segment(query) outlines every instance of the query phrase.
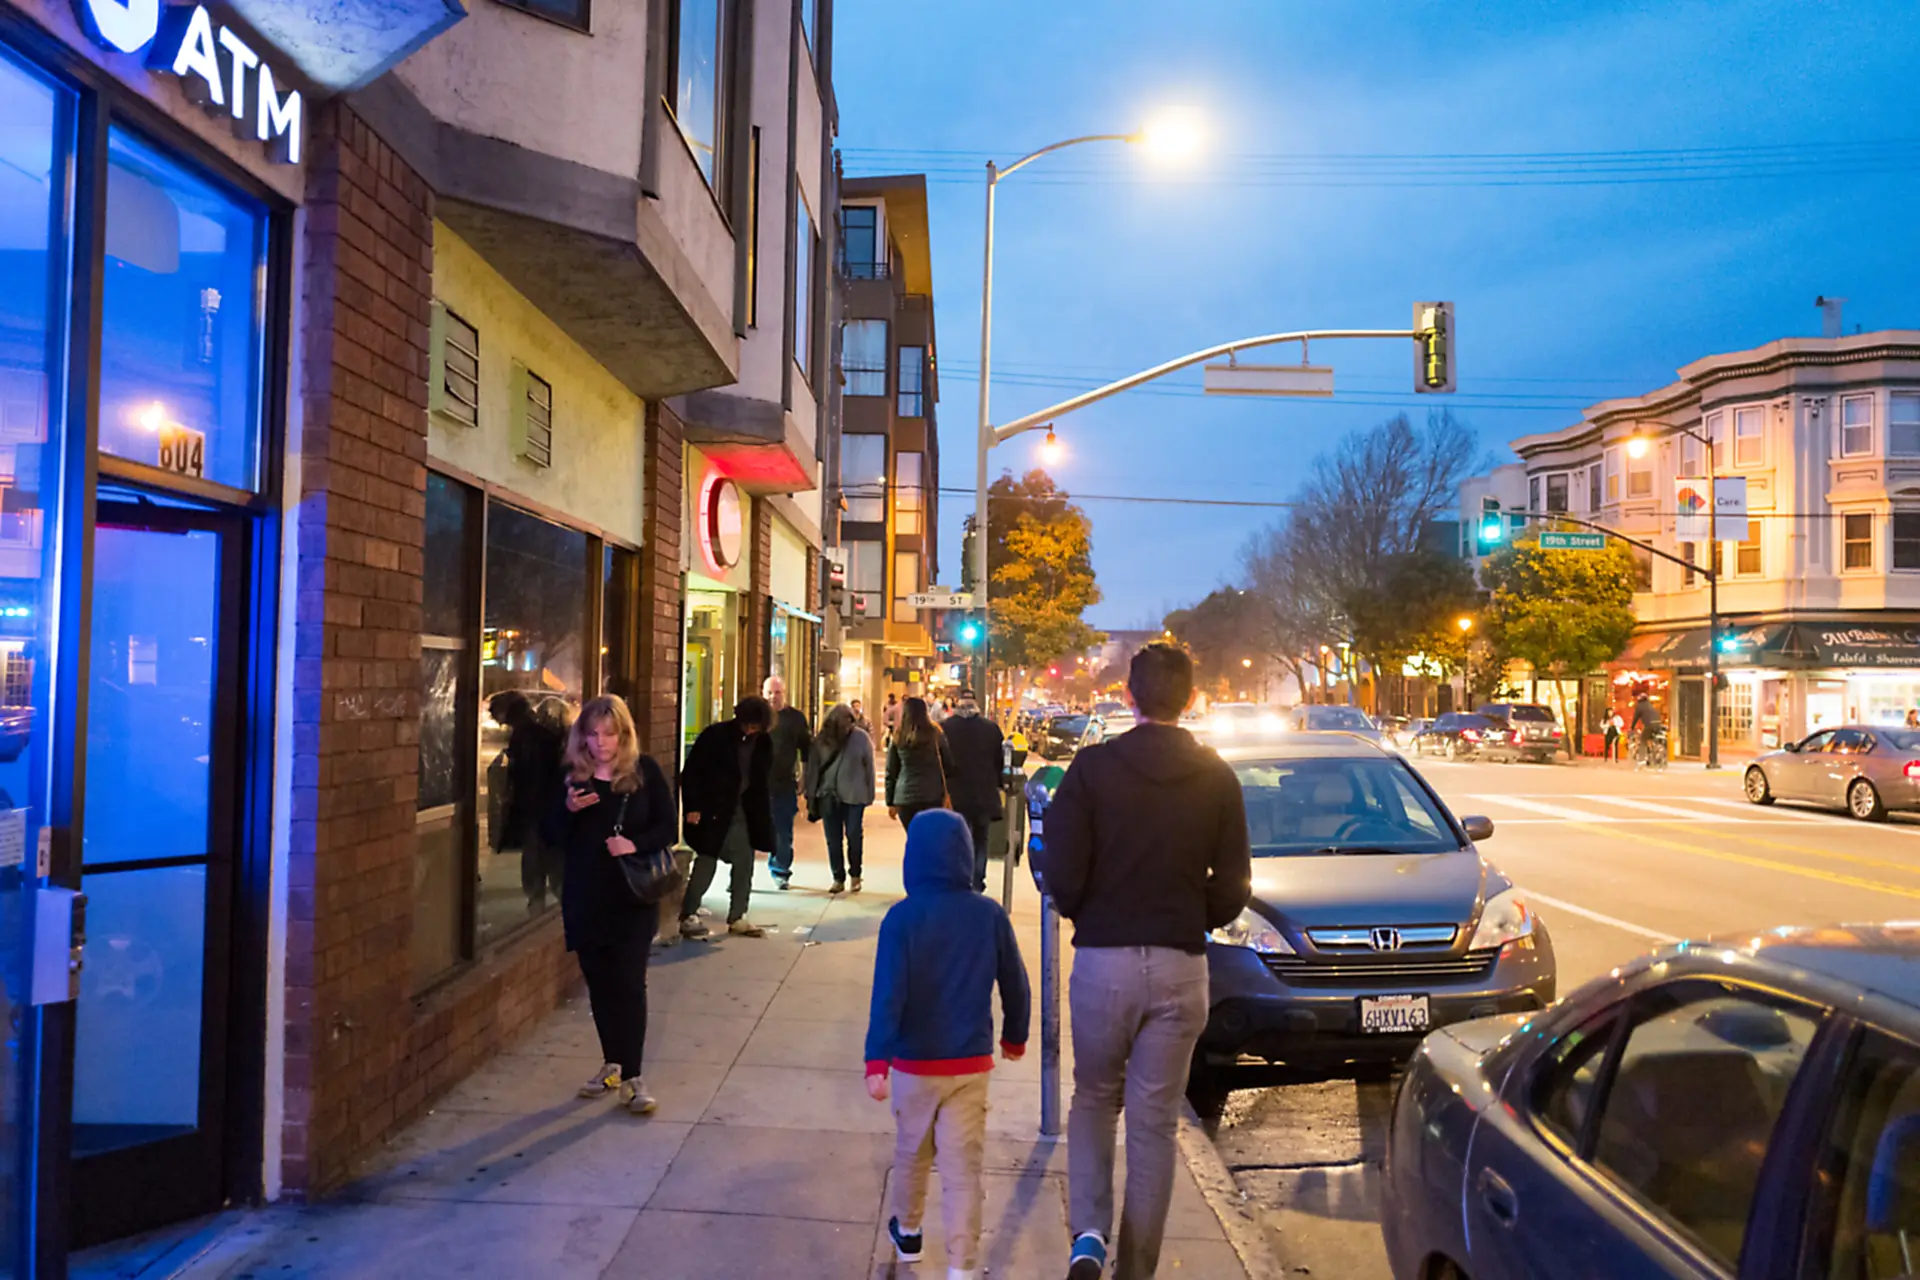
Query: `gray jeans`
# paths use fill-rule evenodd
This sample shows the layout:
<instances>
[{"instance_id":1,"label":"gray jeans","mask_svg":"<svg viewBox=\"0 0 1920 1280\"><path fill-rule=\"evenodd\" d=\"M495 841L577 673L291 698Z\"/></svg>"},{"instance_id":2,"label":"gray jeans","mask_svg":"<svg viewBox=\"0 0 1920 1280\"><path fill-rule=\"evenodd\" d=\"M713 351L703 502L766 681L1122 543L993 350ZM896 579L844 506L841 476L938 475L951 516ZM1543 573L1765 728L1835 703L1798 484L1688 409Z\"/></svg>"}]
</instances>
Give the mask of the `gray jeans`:
<instances>
[{"instance_id":1,"label":"gray jeans","mask_svg":"<svg viewBox=\"0 0 1920 1280\"><path fill-rule=\"evenodd\" d=\"M1074 1060L1074 1091L1068 1124L1070 1230L1075 1235L1094 1230L1113 1243L1114 1280L1147 1280L1156 1274L1173 1187L1178 1116L1194 1048L1205 1027L1210 1007L1206 956L1160 947L1077 948L1071 976L1070 999ZM1125 1102L1127 1167L1124 1208L1116 1241L1113 1231L1116 1125Z\"/></svg>"}]
</instances>

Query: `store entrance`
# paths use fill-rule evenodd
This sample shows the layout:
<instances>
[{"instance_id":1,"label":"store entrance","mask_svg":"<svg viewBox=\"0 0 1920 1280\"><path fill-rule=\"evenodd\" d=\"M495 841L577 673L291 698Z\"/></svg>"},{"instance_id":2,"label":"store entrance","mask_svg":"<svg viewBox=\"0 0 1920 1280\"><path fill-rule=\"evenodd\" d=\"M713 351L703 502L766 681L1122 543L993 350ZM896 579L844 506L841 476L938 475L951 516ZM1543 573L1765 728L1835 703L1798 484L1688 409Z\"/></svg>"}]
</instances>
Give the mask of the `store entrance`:
<instances>
[{"instance_id":1,"label":"store entrance","mask_svg":"<svg viewBox=\"0 0 1920 1280\"><path fill-rule=\"evenodd\" d=\"M87 897L86 944L76 1022L72 1079L72 1244L77 1248L215 1209L222 1203L227 1132L229 967L243 765L244 635L249 560L245 520L213 509L103 500L98 504L93 546L84 763L76 805L81 815L81 890Z\"/></svg>"}]
</instances>

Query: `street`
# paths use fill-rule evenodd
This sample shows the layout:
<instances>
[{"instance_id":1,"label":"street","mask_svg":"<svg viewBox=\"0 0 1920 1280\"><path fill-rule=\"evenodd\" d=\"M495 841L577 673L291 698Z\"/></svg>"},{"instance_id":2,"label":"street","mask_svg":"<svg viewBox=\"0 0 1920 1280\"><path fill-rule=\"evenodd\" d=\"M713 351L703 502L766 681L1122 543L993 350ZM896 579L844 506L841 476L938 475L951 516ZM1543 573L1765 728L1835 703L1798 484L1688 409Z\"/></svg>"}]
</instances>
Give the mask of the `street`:
<instances>
[{"instance_id":1,"label":"street","mask_svg":"<svg viewBox=\"0 0 1920 1280\"><path fill-rule=\"evenodd\" d=\"M1628 957L1670 940L1797 924L1893 919L1911 915L1920 896L1920 820L1899 816L1879 825L1786 805L1754 807L1741 798L1739 761L1717 774L1677 766L1663 775L1589 763L1551 766L1415 760L1457 815L1485 814L1497 829L1481 850L1524 889L1553 937L1562 996ZM1287 1267L1344 1280L1382 1280L1389 1275L1378 1233L1378 1171L1393 1085L1338 1082L1236 1092L1219 1121L1216 1144L1243 1191L1259 1204Z\"/></svg>"}]
</instances>

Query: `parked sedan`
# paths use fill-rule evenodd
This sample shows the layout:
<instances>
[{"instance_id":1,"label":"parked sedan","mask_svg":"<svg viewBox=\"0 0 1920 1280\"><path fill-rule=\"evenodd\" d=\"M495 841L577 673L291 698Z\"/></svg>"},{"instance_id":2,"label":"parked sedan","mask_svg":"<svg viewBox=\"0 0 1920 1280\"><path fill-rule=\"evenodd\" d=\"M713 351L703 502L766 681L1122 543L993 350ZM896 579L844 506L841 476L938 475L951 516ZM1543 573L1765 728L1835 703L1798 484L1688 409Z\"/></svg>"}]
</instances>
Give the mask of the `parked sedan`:
<instances>
[{"instance_id":1,"label":"parked sedan","mask_svg":"<svg viewBox=\"0 0 1920 1280\"><path fill-rule=\"evenodd\" d=\"M1266 746L1222 752L1242 785L1253 856L1253 900L1237 921L1209 936L1208 953L1213 1008L1195 1059L1195 1099L1211 1102L1248 1077L1335 1078L1386 1071L1408 1058L1428 1029L1497 1012L1537 1010L1555 998L1555 964L1549 934L1522 893L1475 849L1494 829L1486 818L1456 819L1419 773L1400 756L1351 735L1305 733ZM1247 1072L1265 1062L1280 1071Z\"/></svg>"},{"instance_id":2,"label":"parked sedan","mask_svg":"<svg viewBox=\"0 0 1920 1280\"><path fill-rule=\"evenodd\" d=\"M1091 717L1086 714L1067 714L1050 717L1035 738L1035 749L1039 755L1048 760L1059 760L1071 757L1077 749Z\"/></svg>"},{"instance_id":3,"label":"parked sedan","mask_svg":"<svg viewBox=\"0 0 1920 1280\"><path fill-rule=\"evenodd\" d=\"M1920 927L1886 925L1787 930L1707 944L1684 942L1613 971L1544 1014L1463 1022L1426 1039L1398 1092L1387 1144L1381 1224L1392 1271L1397 1280L1660 1277L1826 1277L1859 1280L1912 1276L1920 1223Z\"/></svg>"},{"instance_id":4,"label":"parked sedan","mask_svg":"<svg viewBox=\"0 0 1920 1280\"><path fill-rule=\"evenodd\" d=\"M1483 743L1501 730L1497 723L1480 715L1458 712L1441 715L1414 735L1411 749L1415 755L1438 755L1453 759L1462 759L1474 755Z\"/></svg>"},{"instance_id":5,"label":"parked sedan","mask_svg":"<svg viewBox=\"0 0 1920 1280\"><path fill-rule=\"evenodd\" d=\"M1920 731L1873 726L1844 726L1820 731L1799 742L1758 757L1746 770L1743 789L1749 802L1764 805L1782 799L1808 802L1845 810L1860 820L1882 821L1891 810L1920 811Z\"/></svg>"}]
</instances>

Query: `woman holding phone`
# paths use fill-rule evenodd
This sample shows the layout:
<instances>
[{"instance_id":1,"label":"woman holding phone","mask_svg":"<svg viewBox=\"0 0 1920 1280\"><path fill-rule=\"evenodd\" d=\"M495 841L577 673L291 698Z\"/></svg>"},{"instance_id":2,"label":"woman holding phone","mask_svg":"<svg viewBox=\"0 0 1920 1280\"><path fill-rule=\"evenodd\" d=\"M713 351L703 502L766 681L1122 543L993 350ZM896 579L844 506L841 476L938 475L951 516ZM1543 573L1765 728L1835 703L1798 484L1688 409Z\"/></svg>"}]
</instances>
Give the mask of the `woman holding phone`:
<instances>
[{"instance_id":1,"label":"woman holding phone","mask_svg":"<svg viewBox=\"0 0 1920 1280\"><path fill-rule=\"evenodd\" d=\"M640 1078L647 1022L646 972L658 918L658 904L638 904L628 890L616 859L673 846L677 833L677 806L663 772L651 758L640 753L634 723L624 700L606 695L587 702L573 725L565 747L565 807L556 810L554 840L565 854L561 904L566 946L577 955L606 1064L578 1092L588 1099L617 1092L622 1104L635 1115L650 1114L658 1105Z\"/></svg>"}]
</instances>

